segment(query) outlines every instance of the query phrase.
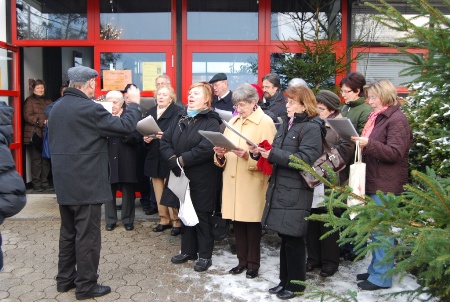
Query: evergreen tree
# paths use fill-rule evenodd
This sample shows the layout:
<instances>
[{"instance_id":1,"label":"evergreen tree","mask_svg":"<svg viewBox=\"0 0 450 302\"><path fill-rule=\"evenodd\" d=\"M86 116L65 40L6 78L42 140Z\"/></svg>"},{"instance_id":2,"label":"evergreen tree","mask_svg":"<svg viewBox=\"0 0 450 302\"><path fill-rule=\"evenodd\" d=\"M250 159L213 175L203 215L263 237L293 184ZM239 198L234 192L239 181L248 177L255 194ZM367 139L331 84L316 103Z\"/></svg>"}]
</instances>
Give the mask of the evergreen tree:
<instances>
[{"instance_id":1,"label":"evergreen tree","mask_svg":"<svg viewBox=\"0 0 450 302\"><path fill-rule=\"evenodd\" d=\"M331 169L326 170L331 176L327 179L320 177L308 164L291 155L289 166L310 172L324 183L328 188L324 203L328 210L328 214L312 215L308 219L322 221L334 229L324 236L337 231L342 233L338 243L354 242L358 260L376 247L384 247L387 251L386 260L393 257L396 261L396 266L387 273L391 275L397 274L401 277L408 273L416 274L419 285L418 289L389 294L393 296L400 295L407 295L412 300L424 294L430 296L439 298L443 301L450 301L450 179L437 176L433 170L427 168L426 174L416 171L412 172L413 183L406 185L404 194L397 196L389 193L386 199L382 192L377 192L384 204L378 205L369 197L362 198L352 193L350 187L340 187L336 176ZM397 243L393 248L389 241L380 241L375 244L364 245L370 238L372 232L384 234L384 238L392 238ZM345 205L348 195L361 200L364 204L352 207ZM333 297L331 293L314 291L311 296ZM346 209L341 217L336 217L333 212L333 208L341 208ZM351 220L349 216L351 212L357 213L357 219ZM342 301L353 300L350 292L348 297L342 297Z\"/></svg>"},{"instance_id":2,"label":"evergreen tree","mask_svg":"<svg viewBox=\"0 0 450 302\"><path fill-rule=\"evenodd\" d=\"M433 5L426 0L405 0L418 13L412 18L407 18L384 0L379 0L377 4L365 3L382 14L373 16L374 19L388 27L404 35L397 41L403 46L385 44L396 48L400 52L408 55L410 60L401 62L410 65L400 74L418 76L415 80L408 84L411 94L404 109L414 134L414 143L410 155L411 170L422 170L427 166L432 167L438 175L448 177L450 173L450 143L449 139L450 125L450 18L440 11L439 6L450 10L450 0L433 1ZM414 48L426 49L428 53L424 56L409 51ZM415 20L427 20L426 24L416 25Z\"/></svg>"}]
</instances>

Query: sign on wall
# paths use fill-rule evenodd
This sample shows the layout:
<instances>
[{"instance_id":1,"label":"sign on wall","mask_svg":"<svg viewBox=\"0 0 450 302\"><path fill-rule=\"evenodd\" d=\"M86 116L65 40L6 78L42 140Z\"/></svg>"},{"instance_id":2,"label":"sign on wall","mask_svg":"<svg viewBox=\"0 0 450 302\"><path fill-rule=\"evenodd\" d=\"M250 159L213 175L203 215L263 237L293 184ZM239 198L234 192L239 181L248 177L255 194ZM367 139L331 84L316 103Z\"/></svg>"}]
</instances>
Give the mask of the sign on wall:
<instances>
[{"instance_id":1,"label":"sign on wall","mask_svg":"<svg viewBox=\"0 0 450 302\"><path fill-rule=\"evenodd\" d=\"M103 70L103 89L101 90L118 90L120 91L124 89L126 85L132 83L132 74L131 70Z\"/></svg>"}]
</instances>

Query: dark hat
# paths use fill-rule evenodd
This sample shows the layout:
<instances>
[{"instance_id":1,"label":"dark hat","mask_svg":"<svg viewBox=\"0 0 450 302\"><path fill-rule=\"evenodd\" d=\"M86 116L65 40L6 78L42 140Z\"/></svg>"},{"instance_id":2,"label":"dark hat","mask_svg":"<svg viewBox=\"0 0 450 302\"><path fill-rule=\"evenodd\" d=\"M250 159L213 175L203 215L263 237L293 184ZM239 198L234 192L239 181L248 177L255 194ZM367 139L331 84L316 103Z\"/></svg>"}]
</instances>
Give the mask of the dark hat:
<instances>
[{"instance_id":1,"label":"dark hat","mask_svg":"<svg viewBox=\"0 0 450 302\"><path fill-rule=\"evenodd\" d=\"M132 86L136 87L134 88L139 88L134 84L127 84L124 89L124 90L121 91L122 93L126 93L128 89Z\"/></svg>"},{"instance_id":2,"label":"dark hat","mask_svg":"<svg viewBox=\"0 0 450 302\"><path fill-rule=\"evenodd\" d=\"M334 110L338 110L340 106L340 99L334 92L327 90L321 90L317 93L316 98L317 102L323 103L325 105L330 109Z\"/></svg>"},{"instance_id":3,"label":"dark hat","mask_svg":"<svg viewBox=\"0 0 450 302\"><path fill-rule=\"evenodd\" d=\"M227 76L223 73L219 73L215 75L214 75L212 79L208 82L211 84L213 84L213 83L218 81L227 80Z\"/></svg>"},{"instance_id":4,"label":"dark hat","mask_svg":"<svg viewBox=\"0 0 450 302\"><path fill-rule=\"evenodd\" d=\"M88 67L82 66L75 66L77 67L72 67L68 69L68 73L67 74L70 81L77 82L86 82L98 76L98 72L95 70Z\"/></svg>"}]
</instances>

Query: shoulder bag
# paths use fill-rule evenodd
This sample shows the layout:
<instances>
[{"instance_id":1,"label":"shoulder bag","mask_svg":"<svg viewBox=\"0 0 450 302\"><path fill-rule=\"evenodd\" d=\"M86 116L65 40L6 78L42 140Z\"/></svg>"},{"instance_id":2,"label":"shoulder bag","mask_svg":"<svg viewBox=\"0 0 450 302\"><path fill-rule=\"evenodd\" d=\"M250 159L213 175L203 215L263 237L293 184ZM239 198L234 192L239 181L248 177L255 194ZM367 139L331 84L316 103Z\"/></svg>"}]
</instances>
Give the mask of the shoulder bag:
<instances>
[{"instance_id":1,"label":"shoulder bag","mask_svg":"<svg viewBox=\"0 0 450 302\"><path fill-rule=\"evenodd\" d=\"M346 167L346 163L336 148L330 148L327 142L322 135L322 144L324 151L322 155L317 159L311 167L313 168L316 173L325 178L329 177L325 169L325 165L331 168L335 173L342 171ZM306 171L301 171L299 172L305 183L309 188L314 188L322 182L316 178L310 173Z\"/></svg>"},{"instance_id":2,"label":"shoulder bag","mask_svg":"<svg viewBox=\"0 0 450 302\"><path fill-rule=\"evenodd\" d=\"M356 142L355 160L354 164L350 165L350 169L349 180L348 186L352 189L352 193L357 195L361 197L365 197L366 173L366 164L362 162L361 148L358 140ZM353 206L364 203L362 201L356 198L349 196L347 199L347 206ZM353 219L355 218L357 214L356 212L350 213L350 218Z\"/></svg>"}]
</instances>

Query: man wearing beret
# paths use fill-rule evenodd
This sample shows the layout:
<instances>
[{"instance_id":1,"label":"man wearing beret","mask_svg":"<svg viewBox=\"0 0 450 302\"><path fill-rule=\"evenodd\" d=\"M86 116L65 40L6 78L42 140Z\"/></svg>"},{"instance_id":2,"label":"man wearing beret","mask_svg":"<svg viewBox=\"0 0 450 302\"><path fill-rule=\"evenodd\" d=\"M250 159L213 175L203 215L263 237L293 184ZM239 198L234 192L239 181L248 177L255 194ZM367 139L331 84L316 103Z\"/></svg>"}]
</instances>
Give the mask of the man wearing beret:
<instances>
[{"instance_id":1,"label":"man wearing beret","mask_svg":"<svg viewBox=\"0 0 450 302\"><path fill-rule=\"evenodd\" d=\"M111 292L111 287L97 284L101 242L101 207L104 202L111 199L112 195L108 179L108 162L107 137L126 135L134 130L141 116L140 101L140 91L132 86L128 91L131 102L126 113L121 118L113 117L103 106L92 101L96 85L97 71L82 65L68 69L69 87L65 91L63 97L54 105L48 120L50 148L52 152L52 170L55 188L61 219L59 246L59 255L57 281L57 292L65 292L76 287L76 300L82 300L102 296Z\"/></svg>"},{"instance_id":2,"label":"man wearing beret","mask_svg":"<svg viewBox=\"0 0 450 302\"><path fill-rule=\"evenodd\" d=\"M208 82L213 85L214 96L212 103L212 107L215 108L232 112L234 112L233 104L231 100L232 98L232 93L229 89L228 86L227 76L223 73L218 73Z\"/></svg>"}]
</instances>

